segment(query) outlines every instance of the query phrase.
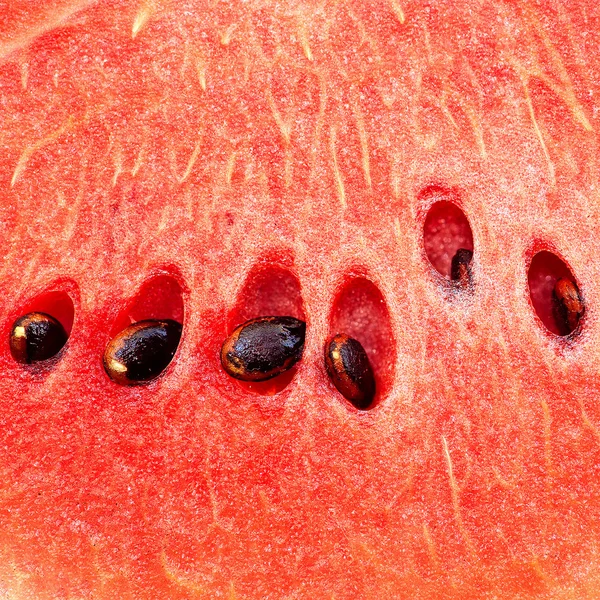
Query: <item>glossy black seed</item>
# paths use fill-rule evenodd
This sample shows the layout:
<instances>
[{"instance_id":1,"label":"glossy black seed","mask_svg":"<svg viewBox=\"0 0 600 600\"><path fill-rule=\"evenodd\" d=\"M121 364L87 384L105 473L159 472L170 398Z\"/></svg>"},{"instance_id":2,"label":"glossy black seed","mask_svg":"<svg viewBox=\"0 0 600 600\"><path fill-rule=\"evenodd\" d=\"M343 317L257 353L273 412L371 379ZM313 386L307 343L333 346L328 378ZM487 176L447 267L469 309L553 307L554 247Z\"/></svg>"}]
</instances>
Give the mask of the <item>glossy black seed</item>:
<instances>
[{"instance_id":1,"label":"glossy black seed","mask_svg":"<svg viewBox=\"0 0 600 600\"><path fill-rule=\"evenodd\" d=\"M568 335L576 329L580 320L584 313L584 306L578 289L575 283L567 278L561 278L556 283L553 290L554 308L555 318L561 331L561 335Z\"/></svg>"},{"instance_id":2,"label":"glossy black seed","mask_svg":"<svg viewBox=\"0 0 600 600\"><path fill-rule=\"evenodd\" d=\"M374 376L367 354L359 341L344 334L338 334L332 338L326 346L325 355L325 362L327 371L335 386L342 395L359 409L364 410L369 408L374 400L376 388Z\"/></svg>"},{"instance_id":3,"label":"glossy black seed","mask_svg":"<svg viewBox=\"0 0 600 600\"><path fill-rule=\"evenodd\" d=\"M471 284L471 266L473 255L473 251L466 249L460 248L453 257L451 263L451 279L462 286L467 286Z\"/></svg>"},{"instance_id":4,"label":"glossy black seed","mask_svg":"<svg viewBox=\"0 0 600 600\"><path fill-rule=\"evenodd\" d=\"M68 339L68 335L60 322L48 314L37 312L31 312L17 319L12 327L9 340L10 350L14 360L25 365L50 359L56 355L63 347Z\"/></svg>"},{"instance_id":5,"label":"glossy black seed","mask_svg":"<svg viewBox=\"0 0 600 600\"><path fill-rule=\"evenodd\" d=\"M300 360L304 347L306 324L302 321L292 317L281 317L269 316L251 320L239 326L225 341L221 350L221 362L225 371L234 378L246 381L264 381L272 378L288 370Z\"/></svg>"},{"instance_id":6,"label":"glossy black seed","mask_svg":"<svg viewBox=\"0 0 600 600\"><path fill-rule=\"evenodd\" d=\"M107 373L115 382L124 385L133 385L147 382L159 376L170 363L177 349L182 334L182 325L172 320L144 320L130 325L113 338L107 346L103 358L104 366Z\"/></svg>"}]
</instances>

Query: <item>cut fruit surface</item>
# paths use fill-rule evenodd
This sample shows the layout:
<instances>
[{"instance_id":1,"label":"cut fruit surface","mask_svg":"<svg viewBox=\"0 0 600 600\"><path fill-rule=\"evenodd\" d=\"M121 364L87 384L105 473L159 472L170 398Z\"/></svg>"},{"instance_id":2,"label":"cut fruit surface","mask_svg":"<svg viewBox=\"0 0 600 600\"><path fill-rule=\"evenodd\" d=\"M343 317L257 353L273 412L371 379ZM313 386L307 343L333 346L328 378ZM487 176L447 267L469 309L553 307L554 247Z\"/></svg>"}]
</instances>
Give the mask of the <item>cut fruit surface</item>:
<instances>
[{"instance_id":1,"label":"cut fruit surface","mask_svg":"<svg viewBox=\"0 0 600 600\"><path fill-rule=\"evenodd\" d=\"M106 599L275 599L598 598L600 594L600 323L598 162L600 9L593 2L473 2L461 7L450 1L243 2L86 0L0 4L0 315L0 598L45 600ZM307 323L302 359L290 370L268 382L237 382L221 368L220 347L238 325L264 316L289 316ZM177 351L162 373L144 385L119 386L106 374L102 356L111 339L131 324L148 319L175 321L183 326ZM324 345L339 332L358 340L369 359L377 391L369 410L360 410L340 394L326 373ZM15 362L8 343L15 319L35 310L54 316L70 337L60 354L40 368ZM578 289L584 309L571 332L561 331L552 302L557 281L566 278ZM459 249L472 251L469 287L450 281L452 260Z\"/></svg>"}]
</instances>

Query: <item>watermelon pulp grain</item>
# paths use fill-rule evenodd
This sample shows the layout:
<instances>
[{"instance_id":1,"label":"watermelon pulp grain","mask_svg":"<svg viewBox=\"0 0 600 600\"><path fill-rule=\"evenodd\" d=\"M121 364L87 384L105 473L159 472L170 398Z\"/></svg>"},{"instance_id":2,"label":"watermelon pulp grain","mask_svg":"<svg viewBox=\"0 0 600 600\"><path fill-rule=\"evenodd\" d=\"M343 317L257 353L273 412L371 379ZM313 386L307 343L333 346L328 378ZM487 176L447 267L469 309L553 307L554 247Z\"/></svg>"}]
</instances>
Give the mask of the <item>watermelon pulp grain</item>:
<instances>
[{"instance_id":1,"label":"watermelon pulp grain","mask_svg":"<svg viewBox=\"0 0 600 600\"><path fill-rule=\"evenodd\" d=\"M255 599L272 598L597 598L600 590L600 386L598 140L600 10L594 2L546 3L361 2L328 3L111 0L47 3L39 10L22 1L0 9L0 238L3 249L0 279L0 591L9 598ZM240 385L219 368L219 348L235 325L247 318L285 313L308 322L304 357L290 377L269 390ZM114 331L139 318L181 318L184 328L176 356L162 377L146 386L120 387L107 378L100 358ZM545 327L530 298L529 264L541 250L556 254L575 277L587 306L578 336L562 340ZM424 247L427 213L440 196L460 207L472 231L473 292L454 294ZM323 345L339 324L370 352L379 392L374 409L360 412L344 401L325 374ZM50 302L73 327L60 359L36 371L13 362L7 343L10 325L31 306ZM432 244L434 257L449 250Z\"/></svg>"}]
</instances>

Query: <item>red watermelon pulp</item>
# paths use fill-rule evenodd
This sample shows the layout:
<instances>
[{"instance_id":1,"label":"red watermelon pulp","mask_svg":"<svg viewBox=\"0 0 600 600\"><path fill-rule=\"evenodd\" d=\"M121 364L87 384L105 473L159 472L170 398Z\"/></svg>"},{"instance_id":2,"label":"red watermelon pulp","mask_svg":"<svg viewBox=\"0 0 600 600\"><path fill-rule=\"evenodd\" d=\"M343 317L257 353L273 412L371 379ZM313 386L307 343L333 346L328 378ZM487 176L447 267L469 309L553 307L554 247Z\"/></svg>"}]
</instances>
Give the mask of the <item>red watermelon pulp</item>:
<instances>
[{"instance_id":1,"label":"red watermelon pulp","mask_svg":"<svg viewBox=\"0 0 600 600\"><path fill-rule=\"evenodd\" d=\"M23 0L0 4L0 237L2 248L0 287L0 597L11 599L194 599L597 598L600 594L600 299L598 141L600 94L600 10L595 2L471 2L386 0L333 2L148 0L33 2ZM218 350L236 324L263 315L290 315L307 321L304 357L294 370L268 384L241 384L221 370ZM130 321L167 317L184 323L177 355L160 378L143 386L118 386L103 372L102 355L108 341ZM327 339L340 330L359 339L370 357L378 387L375 406L361 412L344 400L327 377L322 354ZM60 356L36 367L13 361L7 341L13 321L30 310L49 311L71 332ZM564 275L577 282L586 310L577 330L562 337L552 309L552 285ZM446 278L456 249L473 249L472 286L455 286Z\"/></svg>"}]
</instances>

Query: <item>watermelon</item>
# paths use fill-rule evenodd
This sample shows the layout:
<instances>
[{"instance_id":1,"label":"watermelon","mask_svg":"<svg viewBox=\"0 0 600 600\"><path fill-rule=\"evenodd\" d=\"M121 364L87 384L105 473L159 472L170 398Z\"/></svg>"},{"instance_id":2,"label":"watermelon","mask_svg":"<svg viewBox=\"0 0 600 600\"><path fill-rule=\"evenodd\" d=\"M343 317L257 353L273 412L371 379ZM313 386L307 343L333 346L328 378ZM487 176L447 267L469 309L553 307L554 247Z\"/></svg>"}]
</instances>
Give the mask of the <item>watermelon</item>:
<instances>
[{"instance_id":1,"label":"watermelon","mask_svg":"<svg viewBox=\"0 0 600 600\"><path fill-rule=\"evenodd\" d=\"M0 6L0 315L0 597L44 600L113 599L597 598L600 594L600 329L598 160L600 11L593 2L348 0L342 3L184 0L58 0L39 4L18 0ZM267 382L237 381L222 369L219 349L240 323L268 316L292 317L307 324L303 355L294 367ZM128 327L143 320L175 321L183 327L173 358L159 376L139 385L122 385L108 376L102 360L108 343ZM377 391L369 407L356 407L340 393L326 371L325 344L337 334L357 339L369 359ZM33 311L49 315L61 324L69 339L55 357L30 365L14 360L9 343L14 322ZM454 280L452 262L459 251L469 257ZM566 314L568 298L582 305Z\"/></svg>"}]
</instances>

